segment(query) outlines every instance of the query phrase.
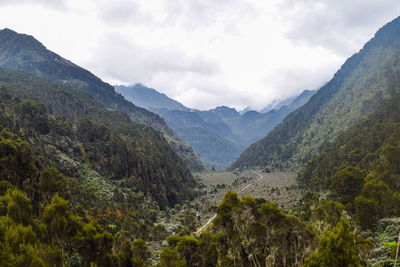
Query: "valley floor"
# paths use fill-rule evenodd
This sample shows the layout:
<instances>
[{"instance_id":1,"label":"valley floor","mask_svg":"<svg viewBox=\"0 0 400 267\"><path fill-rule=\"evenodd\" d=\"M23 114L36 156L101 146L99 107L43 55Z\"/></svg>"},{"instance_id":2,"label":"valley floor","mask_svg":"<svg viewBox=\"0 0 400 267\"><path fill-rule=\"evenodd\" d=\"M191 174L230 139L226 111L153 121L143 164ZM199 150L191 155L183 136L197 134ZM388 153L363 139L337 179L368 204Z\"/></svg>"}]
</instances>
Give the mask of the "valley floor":
<instances>
[{"instance_id":1,"label":"valley floor","mask_svg":"<svg viewBox=\"0 0 400 267\"><path fill-rule=\"evenodd\" d=\"M277 202L280 207L288 210L296 204L301 195L298 189L296 175L295 173L285 172L266 173L258 170L249 170L241 172L218 172L200 173L195 176L204 186L202 189L203 193L195 202L194 206L196 207L198 220L201 226L206 225L215 214L215 208L223 198L226 192L231 191L235 191L241 196L248 195L257 198L263 198L269 201Z\"/></svg>"}]
</instances>

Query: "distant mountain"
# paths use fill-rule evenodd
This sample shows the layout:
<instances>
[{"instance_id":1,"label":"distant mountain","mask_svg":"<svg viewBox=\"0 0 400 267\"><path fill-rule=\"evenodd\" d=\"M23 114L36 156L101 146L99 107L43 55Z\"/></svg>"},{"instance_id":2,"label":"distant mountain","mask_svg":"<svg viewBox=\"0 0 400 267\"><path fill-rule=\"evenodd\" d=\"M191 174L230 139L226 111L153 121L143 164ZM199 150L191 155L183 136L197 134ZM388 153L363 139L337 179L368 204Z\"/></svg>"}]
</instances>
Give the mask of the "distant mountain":
<instances>
[{"instance_id":1,"label":"distant mountain","mask_svg":"<svg viewBox=\"0 0 400 267\"><path fill-rule=\"evenodd\" d=\"M0 66L6 68L24 71L79 89L88 93L109 109L121 111L127 113L132 121L145 124L165 134L173 147L194 170L202 170L203 166L197 157L189 147L176 138L171 130L160 116L143 108L136 106L115 91L113 86L103 81L88 71L65 59L49 50L42 44L32 36L17 33L9 29L4 29L0 31Z\"/></svg>"},{"instance_id":2,"label":"distant mountain","mask_svg":"<svg viewBox=\"0 0 400 267\"><path fill-rule=\"evenodd\" d=\"M282 106L278 109L263 113L251 110L241 114L233 108L222 106L206 111L191 109L170 98L164 94L162 94L153 89L138 84L133 86L116 86L116 90L136 105L148 108L162 117L173 131L177 133L179 137L189 144L205 163L220 170L225 169L249 145L264 136L278 124L282 121L285 116L308 101L308 99L316 92L307 90L289 101L287 106Z\"/></svg>"},{"instance_id":3,"label":"distant mountain","mask_svg":"<svg viewBox=\"0 0 400 267\"><path fill-rule=\"evenodd\" d=\"M255 111L249 111L245 113L241 116L240 120L233 121L230 125L233 132L242 137L242 139L246 146L251 144L263 137L276 126L289 114L306 103L316 91L305 90L299 95L290 101L290 104L286 106L282 106L278 109L273 109L266 113L262 113Z\"/></svg>"},{"instance_id":4,"label":"distant mountain","mask_svg":"<svg viewBox=\"0 0 400 267\"><path fill-rule=\"evenodd\" d=\"M240 168L256 166L267 166L271 168L294 168L308 161L329 143L333 141L341 132L345 131L372 112L377 105L400 90L400 18L397 18L380 29L372 40L365 44L362 50L348 59L331 80L316 93L307 103L285 118L283 122L260 141L250 146L231 167Z\"/></svg>"},{"instance_id":5,"label":"distant mountain","mask_svg":"<svg viewBox=\"0 0 400 267\"><path fill-rule=\"evenodd\" d=\"M190 110L182 104L157 91L154 89L146 87L140 84L136 84L131 86L118 85L114 87L117 92L123 95L126 99L130 101L136 105L148 109L161 109L163 108L173 110Z\"/></svg>"}]
</instances>

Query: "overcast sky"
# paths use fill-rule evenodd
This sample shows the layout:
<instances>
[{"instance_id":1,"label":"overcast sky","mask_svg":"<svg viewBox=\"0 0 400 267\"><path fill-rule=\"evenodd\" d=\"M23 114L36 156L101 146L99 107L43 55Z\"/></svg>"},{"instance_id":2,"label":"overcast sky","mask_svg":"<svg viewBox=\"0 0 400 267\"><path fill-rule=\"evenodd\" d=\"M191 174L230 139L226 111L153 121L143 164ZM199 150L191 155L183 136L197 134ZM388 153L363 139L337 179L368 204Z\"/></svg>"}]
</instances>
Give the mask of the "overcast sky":
<instances>
[{"instance_id":1,"label":"overcast sky","mask_svg":"<svg viewBox=\"0 0 400 267\"><path fill-rule=\"evenodd\" d=\"M140 83L156 89L192 108L206 109L221 105L233 106L240 109L248 106L259 109L274 101L295 95L306 89L316 89L328 81L347 58L358 51L374 34L379 28L400 14L400 0L140 0L0 0L0 28L7 27L19 32L33 35L49 49L93 72L102 79L112 84L129 84Z\"/></svg>"}]
</instances>

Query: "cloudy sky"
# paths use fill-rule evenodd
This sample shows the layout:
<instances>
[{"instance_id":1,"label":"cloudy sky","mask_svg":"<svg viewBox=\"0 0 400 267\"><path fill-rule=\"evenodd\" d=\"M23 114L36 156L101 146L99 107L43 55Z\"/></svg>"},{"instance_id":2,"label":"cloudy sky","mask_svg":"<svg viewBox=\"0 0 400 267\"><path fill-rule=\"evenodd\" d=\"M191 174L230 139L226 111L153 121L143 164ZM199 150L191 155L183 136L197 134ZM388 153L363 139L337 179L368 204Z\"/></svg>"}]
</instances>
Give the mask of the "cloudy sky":
<instances>
[{"instance_id":1,"label":"cloudy sky","mask_svg":"<svg viewBox=\"0 0 400 267\"><path fill-rule=\"evenodd\" d=\"M258 109L274 101L295 95L306 89L316 89L328 81L345 60L360 49L381 26L400 15L400 2L396 0L180 0L0 0L0 28L7 27L19 32L33 35L51 50L88 69L107 82L114 84L128 84L141 83L154 88L193 108L207 109L220 105L232 106L240 109L248 106Z\"/></svg>"}]
</instances>

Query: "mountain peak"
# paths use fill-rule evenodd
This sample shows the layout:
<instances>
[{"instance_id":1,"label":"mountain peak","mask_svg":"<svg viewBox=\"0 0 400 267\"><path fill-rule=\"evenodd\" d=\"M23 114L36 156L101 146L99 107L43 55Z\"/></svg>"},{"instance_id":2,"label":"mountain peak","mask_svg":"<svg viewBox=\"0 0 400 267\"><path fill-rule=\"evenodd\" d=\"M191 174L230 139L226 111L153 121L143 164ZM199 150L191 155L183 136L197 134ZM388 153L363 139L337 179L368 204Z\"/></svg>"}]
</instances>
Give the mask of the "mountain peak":
<instances>
[{"instance_id":1,"label":"mountain peak","mask_svg":"<svg viewBox=\"0 0 400 267\"><path fill-rule=\"evenodd\" d=\"M30 35L19 33L13 30L8 28L3 28L5 29L0 30L0 41L19 41L24 40L24 42L19 42L18 46L25 45L25 46L29 45L42 46L40 47L45 48L45 46L31 35Z\"/></svg>"},{"instance_id":2,"label":"mountain peak","mask_svg":"<svg viewBox=\"0 0 400 267\"><path fill-rule=\"evenodd\" d=\"M0 30L0 33L11 33L18 34L18 33L8 28L3 28L5 29Z\"/></svg>"},{"instance_id":3,"label":"mountain peak","mask_svg":"<svg viewBox=\"0 0 400 267\"><path fill-rule=\"evenodd\" d=\"M179 110L190 110L182 104L170 98L166 95L160 92L155 89L147 87L144 85L136 82L136 84L128 86L121 85L115 86L115 90L121 94L127 99L136 105L157 112L158 109Z\"/></svg>"},{"instance_id":4,"label":"mountain peak","mask_svg":"<svg viewBox=\"0 0 400 267\"><path fill-rule=\"evenodd\" d=\"M226 106L219 106L211 110L210 111L218 114L224 118L231 118L240 117L240 113L234 108L233 108Z\"/></svg>"}]
</instances>

